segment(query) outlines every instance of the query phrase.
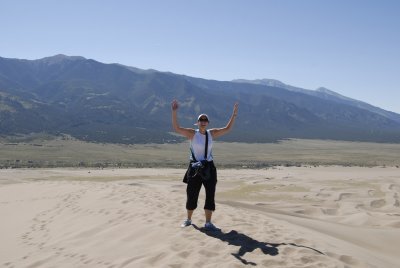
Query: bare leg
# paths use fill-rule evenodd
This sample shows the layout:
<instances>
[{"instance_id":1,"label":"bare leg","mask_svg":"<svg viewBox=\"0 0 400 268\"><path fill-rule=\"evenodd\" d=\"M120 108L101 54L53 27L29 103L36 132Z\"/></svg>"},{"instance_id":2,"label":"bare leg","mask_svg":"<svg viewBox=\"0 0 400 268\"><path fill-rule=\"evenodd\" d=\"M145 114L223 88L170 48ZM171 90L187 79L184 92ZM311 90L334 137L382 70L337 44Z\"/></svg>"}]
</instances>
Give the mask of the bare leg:
<instances>
[{"instance_id":1,"label":"bare leg","mask_svg":"<svg viewBox=\"0 0 400 268\"><path fill-rule=\"evenodd\" d=\"M205 209L204 212L205 210L205 214L206 222L211 222L212 212L214 211Z\"/></svg>"},{"instance_id":2,"label":"bare leg","mask_svg":"<svg viewBox=\"0 0 400 268\"><path fill-rule=\"evenodd\" d=\"M195 211L193 210L187 210L187 219L190 220L191 220L193 212Z\"/></svg>"}]
</instances>

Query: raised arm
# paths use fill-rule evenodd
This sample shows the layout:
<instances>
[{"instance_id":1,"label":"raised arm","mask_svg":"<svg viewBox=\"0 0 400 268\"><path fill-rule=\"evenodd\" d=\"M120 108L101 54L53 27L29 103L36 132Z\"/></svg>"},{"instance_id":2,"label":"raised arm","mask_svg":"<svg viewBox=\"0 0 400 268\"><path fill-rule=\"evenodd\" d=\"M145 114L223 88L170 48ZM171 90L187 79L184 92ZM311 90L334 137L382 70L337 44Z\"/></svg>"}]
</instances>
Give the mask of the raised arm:
<instances>
[{"instance_id":1,"label":"raised arm","mask_svg":"<svg viewBox=\"0 0 400 268\"><path fill-rule=\"evenodd\" d=\"M190 128L184 128L180 127L177 118L177 111L179 107L178 101L177 100L173 100L171 104L172 116L172 124L174 131L184 136L189 139L192 139L195 133L195 130Z\"/></svg>"},{"instance_id":2,"label":"raised arm","mask_svg":"<svg viewBox=\"0 0 400 268\"><path fill-rule=\"evenodd\" d=\"M216 138L226 134L230 131L233 126L234 123L237 115L238 109L238 105L240 105L236 102L234 105L233 111L229 121L226 126L222 128L218 128L212 129L210 131L214 139L215 138Z\"/></svg>"}]
</instances>

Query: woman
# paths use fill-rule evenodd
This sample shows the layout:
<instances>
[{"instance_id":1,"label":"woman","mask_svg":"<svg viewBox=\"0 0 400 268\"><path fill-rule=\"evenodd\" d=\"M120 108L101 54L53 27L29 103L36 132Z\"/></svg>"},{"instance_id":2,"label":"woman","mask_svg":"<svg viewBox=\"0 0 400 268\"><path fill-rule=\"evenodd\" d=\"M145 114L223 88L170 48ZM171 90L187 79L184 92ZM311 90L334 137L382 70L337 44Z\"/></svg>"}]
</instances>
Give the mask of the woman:
<instances>
[{"instance_id":1,"label":"woman","mask_svg":"<svg viewBox=\"0 0 400 268\"><path fill-rule=\"evenodd\" d=\"M177 112L179 105L177 100L173 100L171 104L172 112L172 124L175 131L184 136L190 140L191 156L191 162L206 161L211 167L211 178L205 180L199 176L192 177L187 180L187 199L186 203L187 215L187 219L182 223L181 227L191 226L192 222L191 220L193 212L197 207L197 202L201 186L204 185L206 193L206 197L204 209L205 211L205 229L213 231L221 230L211 223L212 214L215 209L215 203L214 199L217 180L217 176L216 169L213 163L212 150L213 140L228 133L234 124L238 109L238 103L235 103L231 117L226 126L222 128L215 128L207 130L209 119L206 114L199 114L197 122L198 129L180 127L177 118ZM205 148L206 140L208 140L207 154L205 157Z\"/></svg>"}]
</instances>

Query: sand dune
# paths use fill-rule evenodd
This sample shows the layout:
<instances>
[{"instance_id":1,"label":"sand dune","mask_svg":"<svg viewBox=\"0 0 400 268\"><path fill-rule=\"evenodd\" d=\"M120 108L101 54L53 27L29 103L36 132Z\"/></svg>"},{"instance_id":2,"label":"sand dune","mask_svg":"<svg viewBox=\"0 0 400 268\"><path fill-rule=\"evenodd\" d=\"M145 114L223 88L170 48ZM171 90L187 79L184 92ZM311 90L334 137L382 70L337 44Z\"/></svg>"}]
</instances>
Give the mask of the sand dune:
<instances>
[{"instance_id":1,"label":"sand dune","mask_svg":"<svg viewBox=\"0 0 400 268\"><path fill-rule=\"evenodd\" d=\"M400 267L400 257L398 243L400 239L399 168L316 167L278 168L265 170L220 170L217 191L217 209L214 215L214 223L222 228L222 232L214 233L205 231L202 227L204 222L201 210L196 211L193 219L194 225L183 229L178 226L184 218L185 185L181 181L183 170L173 169L136 169L96 170L76 169L0 170L0 211L2 218L0 225L0 266L5 267L220 267L380 267ZM203 192L198 207L203 205Z\"/></svg>"}]
</instances>

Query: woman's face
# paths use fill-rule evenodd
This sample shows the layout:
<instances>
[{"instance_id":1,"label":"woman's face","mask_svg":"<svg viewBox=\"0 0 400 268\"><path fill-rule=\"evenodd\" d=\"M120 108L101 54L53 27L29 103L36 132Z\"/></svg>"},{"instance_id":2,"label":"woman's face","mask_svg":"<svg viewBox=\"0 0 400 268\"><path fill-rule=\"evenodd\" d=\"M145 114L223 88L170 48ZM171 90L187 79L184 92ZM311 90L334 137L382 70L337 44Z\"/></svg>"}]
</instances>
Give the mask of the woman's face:
<instances>
[{"instance_id":1,"label":"woman's face","mask_svg":"<svg viewBox=\"0 0 400 268\"><path fill-rule=\"evenodd\" d=\"M207 126L209 122L207 117L201 117L198 121L198 126L201 127L207 127Z\"/></svg>"}]
</instances>

